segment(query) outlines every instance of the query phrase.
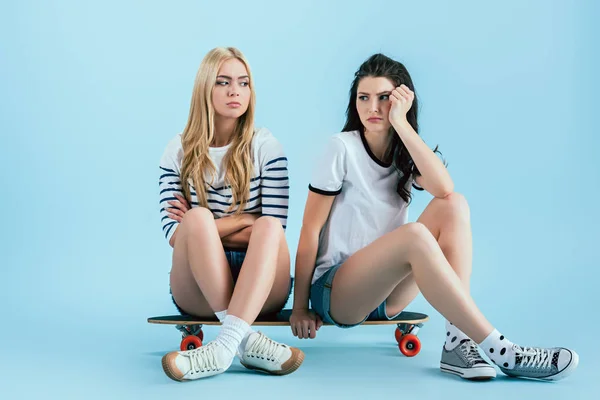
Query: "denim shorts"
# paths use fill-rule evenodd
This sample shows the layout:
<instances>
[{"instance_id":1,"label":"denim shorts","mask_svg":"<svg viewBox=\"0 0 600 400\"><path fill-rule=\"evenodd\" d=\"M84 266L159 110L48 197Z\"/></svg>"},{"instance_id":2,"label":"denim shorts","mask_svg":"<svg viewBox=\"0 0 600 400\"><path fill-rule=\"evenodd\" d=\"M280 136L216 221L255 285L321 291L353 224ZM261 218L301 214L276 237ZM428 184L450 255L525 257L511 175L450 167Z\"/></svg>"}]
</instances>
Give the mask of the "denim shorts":
<instances>
[{"instance_id":1,"label":"denim shorts","mask_svg":"<svg viewBox=\"0 0 600 400\"><path fill-rule=\"evenodd\" d=\"M239 277L246 254L246 251L241 251L231 250L225 249L225 254L229 265L233 280L234 286ZM172 300L179 313L183 315L187 315L187 313L178 306L173 297L170 290ZM289 278L291 279L289 292L288 293L288 299L291 294L293 283L293 278Z\"/></svg>"},{"instance_id":2,"label":"denim shorts","mask_svg":"<svg viewBox=\"0 0 600 400\"><path fill-rule=\"evenodd\" d=\"M342 328L351 328L359 325L368 320L391 320L398 316L400 313L392 316L388 316L386 310L386 300L382 303L359 323L351 325L340 324L333 320L330 314L331 290L335 274L342 264L339 264L332 267L312 285L310 291L310 300L312 308L321 318L324 323L329 323Z\"/></svg>"}]
</instances>

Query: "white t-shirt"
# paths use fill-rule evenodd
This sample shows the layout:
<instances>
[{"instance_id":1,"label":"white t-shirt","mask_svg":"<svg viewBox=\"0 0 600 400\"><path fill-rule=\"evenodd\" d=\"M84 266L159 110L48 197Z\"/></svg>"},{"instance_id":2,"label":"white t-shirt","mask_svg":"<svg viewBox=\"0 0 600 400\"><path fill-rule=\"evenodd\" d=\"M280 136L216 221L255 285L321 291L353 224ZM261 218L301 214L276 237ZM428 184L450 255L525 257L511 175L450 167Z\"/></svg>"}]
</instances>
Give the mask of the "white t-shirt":
<instances>
[{"instance_id":1,"label":"white t-shirt","mask_svg":"<svg viewBox=\"0 0 600 400\"><path fill-rule=\"evenodd\" d=\"M330 140L323 155L314 169L309 189L316 193L335 196L329 216L320 234L316 265L312 281L313 284L332 267L343 262L353 254L383 235L392 231L407 222L408 212L408 205L397 192L397 186L401 175L395 167L383 163L375 157L369 148L365 138L359 131L337 133ZM409 191L413 181L412 177L406 186Z\"/></svg>"},{"instance_id":2,"label":"white t-shirt","mask_svg":"<svg viewBox=\"0 0 600 400\"><path fill-rule=\"evenodd\" d=\"M250 193L244 212L261 214L278 218L285 230L287 221L289 196L288 161L278 140L266 128L260 128L255 131L252 143L253 172L250 184ZM183 197L180 175L181 166L184 156L180 133L168 143L160 162L159 195L161 223L165 237L169 242L179 222L168 218L166 209L171 207L167 201L176 199L173 194L177 193ZM231 144L219 148L209 147L209 155L216 168L215 180L210 184L206 181L207 199L208 205L215 218L219 218L233 214L237 206L231 212L226 212L232 201L232 194L231 187L225 184L225 167L222 162ZM189 184L192 197L192 208L199 206L194 187L190 180ZM204 179L209 179L208 173Z\"/></svg>"}]
</instances>

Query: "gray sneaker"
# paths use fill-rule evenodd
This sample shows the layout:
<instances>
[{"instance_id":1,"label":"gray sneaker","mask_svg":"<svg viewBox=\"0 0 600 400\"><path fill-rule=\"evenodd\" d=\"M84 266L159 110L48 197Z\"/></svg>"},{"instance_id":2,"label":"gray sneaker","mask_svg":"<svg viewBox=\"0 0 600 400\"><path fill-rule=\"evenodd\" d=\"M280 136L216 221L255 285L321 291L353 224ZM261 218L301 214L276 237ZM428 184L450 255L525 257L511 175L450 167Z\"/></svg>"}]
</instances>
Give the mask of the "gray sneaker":
<instances>
[{"instance_id":1,"label":"gray sneaker","mask_svg":"<svg viewBox=\"0 0 600 400\"><path fill-rule=\"evenodd\" d=\"M518 377L552 381L564 378L571 374L578 366L579 358L578 354L571 350L564 348L523 348L517 345L513 345L513 349L516 354L516 362L513 369L509 369L499 366L502 372L511 377Z\"/></svg>"},{"instance_id":2,"label":"gray sneaker","mask_svg":"<svg viewBox=\"0 0 600 400\"><path fill-rule=\"evenodd\" d=\"M469 339L464 339L451 351L446 350L445 345L443 348L440 365L440 371L457 375L464 379L473 380L488 380L496 377L496 371L494 367L482 358L478 350L477 344L473 341Z\"/></svg>"}]
</instances>

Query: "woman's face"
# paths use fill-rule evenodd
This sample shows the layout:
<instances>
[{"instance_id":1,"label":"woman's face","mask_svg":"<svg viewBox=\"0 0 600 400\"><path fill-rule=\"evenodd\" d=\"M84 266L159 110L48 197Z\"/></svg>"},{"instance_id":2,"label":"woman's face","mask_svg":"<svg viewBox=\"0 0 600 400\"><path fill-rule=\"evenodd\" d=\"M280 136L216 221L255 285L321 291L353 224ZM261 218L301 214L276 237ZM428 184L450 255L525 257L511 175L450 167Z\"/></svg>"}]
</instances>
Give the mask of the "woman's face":
<instances>
[{"instance_id":1,"label":"woman's face","mask_svg":"<svg viewBox=\"0 0 600 400\"><path fill-rule=\"evenodd\" d=\"M391 92L395 89L395 85L390 79L383 77L365 77L360 80L357 91L356 106L360 119L366 131L373 132L387 132L391 126L389 119L389 112L391 105L389 98Z\"/></svg>"},{"instance_id":2,"label":"woman's face","mask_svg":"<svg viewBox=\"0 0 600 400\"><path fill-rule=\"evenodd\" d=\"M234 58L226 61L220 67L212 94L212 101L216 114L222 117L229 118L240 118L247 110L249 105L251 94L250 81L246 67L240 60Z\"/></svg>"}]
</instances>

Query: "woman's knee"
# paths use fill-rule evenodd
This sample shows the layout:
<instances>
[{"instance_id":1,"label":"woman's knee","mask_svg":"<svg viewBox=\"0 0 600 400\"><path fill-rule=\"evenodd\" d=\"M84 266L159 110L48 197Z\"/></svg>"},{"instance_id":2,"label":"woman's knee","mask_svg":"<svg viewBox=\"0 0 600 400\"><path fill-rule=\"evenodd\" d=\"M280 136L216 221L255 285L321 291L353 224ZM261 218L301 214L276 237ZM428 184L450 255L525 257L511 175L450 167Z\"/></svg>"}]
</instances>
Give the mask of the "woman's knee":
<instances>
[{"instance_id":1,"label":"woman's knee","mask_svg":"<svg viewBox=\"0 0 600 400\"><path fill-rule=\"evenodd\" d=\"M257 232L266 233L279 234L283 232L282 226L280 222L277 218L269 216L260 216L254 223L252 227L252 231L253 233Z\"/></svg>"},{"instance_id":2,"label":"woman's knee","mask_svg":"<svg viewBox=\"0 0 600 400\"><path fill-rule=\"evenodd\" d=\"M199 223L206 223L212 221L214 221L214 217L211 211L206 208L202 207L196 207L187 211L184 216L182 223L194 224L195 225Z\"/></svg>"},{"instance_id":3,"label":"woman's knee","mask_svg":"<svg viewBox=\"0 0 600 400\"><path fill-rule=\"evenodd\" d=\"M448 209L450 213L467 218L471 217L470 216L470 210L469 205L464 195L454 192L441 199L437 199Z\"/></svg>"},{"instance_id":4,"label":"woman's knee","mask_svg":"<svg viewBox=\"0 0 600 400\"><path fill-rule=\"evenodd\" d=\"M186 234L193 234L205 231L206 227L210 224L214 224L214 217L211 211L203 207L198 207L190 209L186 212L183 218L181 225L182 231Z\"/></svg>"},{"instance_id":5,"label":"woman's knee","mask_svg":"<svg viewBox=\"0 0 600 400\"><path fill-rule=\"evenodd\" d=\"M423 223L419 222L412 222L401 226L396 231L399 235L411 241L416 240L426 240L428 238L433 236L427 227Z\"/></svg>"},{"instance_id":6,"label":"woman's knee","mask_svg":"<svg viewBox=\"0 0 600 400\"><path fill-rule=\"evenodd\" d=\"M424 253L429 253L434 250L435 247L439 247L437 241L429 229L423 224L419 222L415 222L413 223L409 223L404 225L397 230L401 240L405 241L409 250L409 254L415 254L420 255Z\"/></svg>"}]
</instances>

